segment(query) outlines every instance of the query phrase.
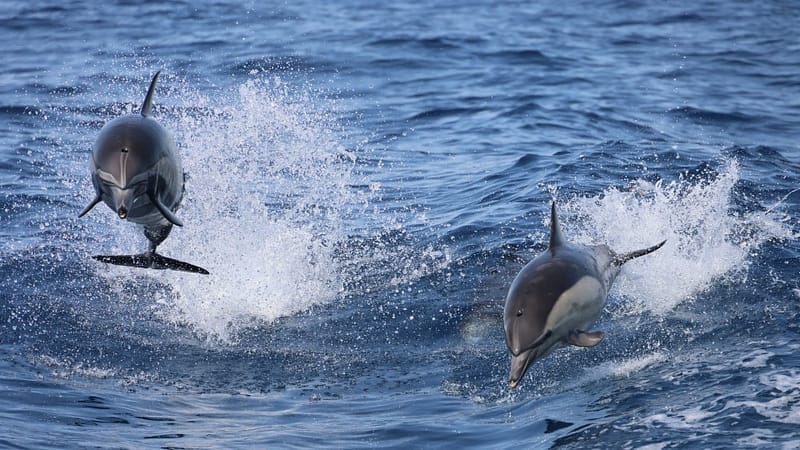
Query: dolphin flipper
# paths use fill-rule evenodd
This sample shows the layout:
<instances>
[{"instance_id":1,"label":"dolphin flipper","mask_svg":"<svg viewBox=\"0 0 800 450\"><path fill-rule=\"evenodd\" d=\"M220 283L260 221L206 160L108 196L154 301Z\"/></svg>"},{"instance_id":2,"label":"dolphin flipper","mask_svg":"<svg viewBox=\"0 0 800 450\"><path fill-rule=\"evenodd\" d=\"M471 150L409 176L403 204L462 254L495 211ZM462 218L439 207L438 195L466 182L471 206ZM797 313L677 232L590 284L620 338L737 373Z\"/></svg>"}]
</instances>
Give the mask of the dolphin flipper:
<instances>
[{"instance_id":1,"label":"dolphin flipper","mask_svg":"<svg viewBox=\"0 0 800 450\"><path fill-rule=\"evenodd\" d=\"M83 216L87 213L95 206L102 201L102 196L99 194L97 194L90 204L86 206L78 216L79 218Z\"/></svg>"},{"instance_id":2,"label":"dolphin flipper","mask_svg":"<svg viewBox=\"0 0 800 450\"><path fill-rule=\"evenodd\" d=\"M183 227L183 222L171 211L153 194L149 193L149 198L152 204L156 206L160 213L171 223L180 227Z\"/></svg>"},{"instance_id":3,"label":"dolphin flipper","mask_svg":"<svg viewBox=\"0 0 800 450\"><path fill-rule=\"evenodd\" d=\"M136 255L99 255L93 256L94 259L103 262L112 264L132 267L147 268L162 270L167 269L208 275L209 273L206 269L181 261L163 256L153 252L149 252Z\"/></svg>"},{"instance_id":4,"label":"dolphin flipper","mask_svg":"<svg viewBox=\"0 0 800 450\"><path fill-rule=\"evenodd\" d=\"M572 345L582 347L592 347L598 344L603 340L605 333L601 331L588 332L578 331L570 333L567 339L567 342Z\"/></svg>"}]
</instances>

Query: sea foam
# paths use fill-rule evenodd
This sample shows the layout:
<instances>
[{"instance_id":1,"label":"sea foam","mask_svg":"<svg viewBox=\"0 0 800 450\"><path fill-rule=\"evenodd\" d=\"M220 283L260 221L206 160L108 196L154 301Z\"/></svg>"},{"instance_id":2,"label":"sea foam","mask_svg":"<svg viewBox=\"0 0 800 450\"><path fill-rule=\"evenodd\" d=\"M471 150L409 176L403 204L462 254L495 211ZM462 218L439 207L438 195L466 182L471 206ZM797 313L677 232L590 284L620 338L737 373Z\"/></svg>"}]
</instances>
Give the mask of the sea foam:
<instances>
[{"instance_id":1,"label":"sea foam","mask_svg":"<svg viewBox=\"0 0 800 450\"><path fill-rule=\"evenodd\" d=\"M740 164L735 160L726 160L717 172L701 177L683 177L671 182L638 180L625 189L611 187L594 197L575 197L559 208L563 213L566 232L576 241L584 243L606 243L614 250L620 253L648 247L666 239L666 245L654 253L627 263L615 283L615 288L627 303L626 313L640 313L646 310L656 314L669 312L682 302L691 301L719 280L742 282L747 280L749 259L769 238L787 238L791 233L775 214L766 211L738 212L734 206L733 193L740 176Z\"/></svg>"},{"instance_id":2,"label":"sea foam","mask_svg":"<svg viewBox=\"0 0 800 450\"><path fill-rule=\"evenodd\" d=\"M343 216L350 205L365 201L351 191L355 155L343 146L333 112L308 86L291 86L279 79L254 77L213 97L196 92L188 83L167 79L161 83L172 83L171 102L177 98L184 104L161 106L154 116L175 134L187 177L185 198L177 214L186 225L175 229L158 249L162 254L196 264L211 271L208 276L169 271L148 271L146 276L166 285L169 290L156 295L166 320L187 325L208 338L224 341L234 340L239 329L266 322L333 300L343 288L335 253L336 244L344 238ZM141 252L147 245L137 226L108 219L114 239L112 251Z\"/></svg>"}]
</instances>

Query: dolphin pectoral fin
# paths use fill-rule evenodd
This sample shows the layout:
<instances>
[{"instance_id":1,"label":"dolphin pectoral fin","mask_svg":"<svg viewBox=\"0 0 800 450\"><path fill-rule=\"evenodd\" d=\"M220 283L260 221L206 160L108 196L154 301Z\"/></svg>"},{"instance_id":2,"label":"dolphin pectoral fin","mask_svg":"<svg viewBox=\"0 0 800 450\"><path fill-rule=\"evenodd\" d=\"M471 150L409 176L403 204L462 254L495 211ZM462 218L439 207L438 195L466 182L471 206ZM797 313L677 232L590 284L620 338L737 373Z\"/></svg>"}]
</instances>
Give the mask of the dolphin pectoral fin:
<instances>
[{"instance_id":1,"label":"dolphin pectoral fin","mask_svg":"<svg viewBox=\"0 0 800 450\"><path fill-rule=\"evenodd\" d=\"M151 193L148 194L150 200L152 204L156 206L159 211L169 222L173 224L182 227L184 223L171 211L166 206L161 203L159 199Z\"/></svg>"},{"instance_id":2,"label":"dolphin pectoral fin","mask_svg":"<svg viewBox=\"0 0 800 450\"><path fill-rule=\"evenodd\" d=\"M163 256L156 253L147 253L132 255L101 255L93 256L93 259L106 263L130 267L147 268L162 270L167 269L208 275L209 273L206 269L181 261Z\"/></svg>"},{"instance_id":3,"label":"dolphin pectoral fin","mask_svg":"<svg viewBox=\"0 0 800 450\"><path fill-rule=\"evenodd\" d=\"M83 216L87 213L95 206L102 201L102 198L100 194L97 194L90 204L86 206L78 216L79 218Z\"/></svg>"},{"instance_id":4,"label":"dolphin pectoral fin","mask_svg":"<svg viewBox=\"0 0 800 450\"><path fill-rule=\"evenodd\" d=\"M576 331L569 334L567 341L571 345L582 347L592 347L596 345L602 341L604 337L605 333L601 331L587 332L580 331Z\"/></svg>"}]
</instances>

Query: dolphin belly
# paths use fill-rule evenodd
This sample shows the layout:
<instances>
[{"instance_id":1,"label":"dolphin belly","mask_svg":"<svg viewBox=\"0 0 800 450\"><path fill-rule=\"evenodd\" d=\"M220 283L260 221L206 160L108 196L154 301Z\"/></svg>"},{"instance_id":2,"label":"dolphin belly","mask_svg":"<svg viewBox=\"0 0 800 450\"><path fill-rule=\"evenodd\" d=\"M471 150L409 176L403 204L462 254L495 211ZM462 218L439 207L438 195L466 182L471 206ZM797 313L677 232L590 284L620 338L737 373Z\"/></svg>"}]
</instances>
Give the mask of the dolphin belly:
<instances>
[{"instance_id":1,"label":"dolphin belly","mask_svg":"<svg viewBox=\"0 0 800 450\"><path fill-rule=\"evenodd\" d=\"M554 338L559 340L566 339L569 334L577 330L583 330L592 325L599 317L605 303L607 290L603 283L595 277L586 275L581 278L571 287L561 294L551 310L544 329L552 331Z\"/></svg>"},{"instance_id":2,"label":"dolphin belly","mask_svg":"<svg viewBox=\"0 0 800 450\"><path fill-rule=\"evenodd\" d=\"M150 201L146 198L141 200L141 204L130 211L127 220L142 225L146 227L165 226L170 223Z\"/></svg>"}]
</instances>

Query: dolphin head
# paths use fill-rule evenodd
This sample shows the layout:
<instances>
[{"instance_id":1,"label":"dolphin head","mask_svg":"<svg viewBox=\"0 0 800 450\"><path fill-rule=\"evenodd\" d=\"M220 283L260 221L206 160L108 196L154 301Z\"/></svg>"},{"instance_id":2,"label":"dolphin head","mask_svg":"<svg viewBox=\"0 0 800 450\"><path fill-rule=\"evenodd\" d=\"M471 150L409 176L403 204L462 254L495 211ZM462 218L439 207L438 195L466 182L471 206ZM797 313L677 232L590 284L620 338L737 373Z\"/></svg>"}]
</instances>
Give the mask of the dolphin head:
<instances>
[{"instance_id":1,"label":"dolphin head","mask_svg":"<svg viewBox=\"0 0 800 450\"><path fill-rule=\"evenodd\" d=\"M122 183L122 179L118 178L114 172L97 168L93 174L93 182L96 189L108 206L117 214L120 219L126 220L134 209L145 203L149 196L148 191L148 174L137 174L133 179L126 183Z\"/></svg>"},{"instance_id":2,"label":"dolphin head","mask_svg":"<svg viewBox=\"0 0 800 450\"><path fill-rule=\"evenodd\" d=\"M511 388L515 388L522 379L531 365L561 345L559 341L552 339L551 332L548 331L541 334L533 343L516 354L512 350L511 365L509 379Z\"/></svg>"},{"instance_id":3,"label":"dolphin head","mask_svg":"<svg viewBox=\"0 0 800 450\"><path fill-rule=\"evenodd\" d=\"M105 124L95 141L90 166L96 197L78 216L83 216L102 200L122 219L136 222L152 229L170 224L182 226L182 222L174 214L182 198L184 187L184 176L173 137L163 126L148 116L151 110L153 97L159 75L158 71L152 80L140 113L119 117Z\"/></svg>"},{"instance_id":4,"label":"dolphin head","mask_svg":"<svg viewBox=\"0 0 800 450\"><path fill-rule=\"evenodd\" d=\"M552 331L548 330L540 335L532 344L517 354L512 353L511 364L509 379L511 388L515 388L524 376L530 366L535 362L547 355L552 351L564 345L560 340L554 337Z\"/></svg>"},{"instance_id":5,"label":"dolphin head","mask_svg":"<svg viewBox=\"0 0 800 450\"><path fill-rule=\"evenodd\" d=\"M511 354L516 357L526 352L541 334L544 330L546 318L537 313L537 293L533 291L518 292L512 287L507 297L504 312L504 324L507 346Z\"/></svg>"},{"instance_id":6,"label":"dolphin head","mask_svg":"<svg viewBox=\"0 0 800 450\"><path fill-rule=\"evenodd\" d=\"M510 379L512 387L516 387L530 365L550 351L555 342L550 338L550 334L546 329L548 318L553 305L562 289L558 284L559 278L551 276L551 272L556 268L557 263L546 254L535 259L519 273L509 289L504 310L504 324L507 346L512 356L512 362Z\"/></svg>"},{"instance_id":7,"label":"dolphin head","mask_svg":"<svg viewBox=\"0 0 800 450\"><path fill-rule=\"evenodd\" d=\"M103 127L94 145L91 163L92 180L98 195L120 218L130 220L135 214L136 209L147 204L158 181L155 168L163 155L160 135L162 131L157 123L151 119L140 116L126 116L112 120Z\"/></svg>"},{"instance_id":8,"label":"dolphin head","mask_svg":"<svg viewBox=\"0 0 800 450\"><path fill-rule=\"evenodd\" d=\"M551 216L550 237L548 250L539 255L522 269L511 284L506 299L504 311L504 324L507 345L512 357L510 380L511 387L516 387L531 364L557 347L558 341L551 336L553 330L548 330L548 319L554 306L560 295L576 282L581 273L569 257L575 249L567 242L561 230L554 201L551 206Z\"/></svg>"}]
</instances>

